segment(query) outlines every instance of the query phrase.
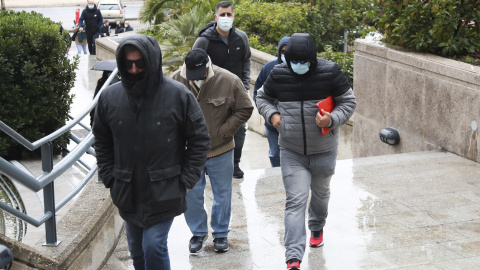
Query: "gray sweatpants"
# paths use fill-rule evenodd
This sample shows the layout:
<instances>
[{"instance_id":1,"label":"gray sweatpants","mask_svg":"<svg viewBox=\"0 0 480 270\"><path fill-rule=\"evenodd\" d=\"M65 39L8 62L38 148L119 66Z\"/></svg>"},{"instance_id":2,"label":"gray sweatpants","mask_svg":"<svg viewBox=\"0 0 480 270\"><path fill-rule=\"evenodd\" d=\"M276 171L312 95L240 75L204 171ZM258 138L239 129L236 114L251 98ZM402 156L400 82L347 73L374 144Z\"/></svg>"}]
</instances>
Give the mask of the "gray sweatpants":
<instances>
[{"instance_id":1,"label":"gray sweatpants","mask_svg":"<svg viewBox=\"0 0 480 270\"><path fill-rule=\"evenodd\" d=\"M286 250L286 261L294 258L302 261L306 246L305 212L310 189L312 194L309 206L309 211L308 226L310 231L319 231L324 227L328 213L328 206L330 195L330 181L335 169L336 161L337 151L310 155L303 155L281 148L280 155L282 175L284 185L286 192L286 205L284 222L285 224L285 235L284 239Z\"/></svg>"}]
</instances>

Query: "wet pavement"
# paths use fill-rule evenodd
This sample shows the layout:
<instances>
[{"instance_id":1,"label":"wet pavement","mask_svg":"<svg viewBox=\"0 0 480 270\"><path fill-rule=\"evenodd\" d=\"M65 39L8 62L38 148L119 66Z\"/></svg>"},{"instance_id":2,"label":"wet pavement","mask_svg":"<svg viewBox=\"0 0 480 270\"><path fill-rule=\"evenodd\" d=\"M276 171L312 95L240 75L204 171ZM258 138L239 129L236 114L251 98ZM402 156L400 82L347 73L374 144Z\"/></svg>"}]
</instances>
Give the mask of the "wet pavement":
<instances>
[{"instance_id":1,"label":"wet pavement","mask_svg":"<svg viewBox=\"0 0 480 270\"><path fill-rule=\"evenodd\" d=\"M301 269L472 269L477 269L480 262L480 164L449 153L439 152L419 152L414 153L354 159L345 159L337 161L336 173L331 182L331 196L328 219L324 231L325 246L318 248L307 248ZM285 269L283 239L284 232L283 217L285 194L279 168L271 168L267 157L268 145L266 138L248 130L241 165L246 177L233 180L232 213L229 238L230 251L220 255L213 251L211 231L204 252L197 256L189 255L188 244L191 234L182 215L175 219L169 235L169 249L172 269ZM95 84L102 72L89 70L97 61L93 56L81 55L75 88L71 91L76 95L71 113L76 116L91 100ZM127 245L123 236L104 270L133 269L132 263L128 256ZM75 167L64 175L66 185L56 184L56 192L62 193L74 186L76 181L85 175L81 167ZM206 185L206 210L211 209L212 199L211 187ZM29 229L26 237L38 240L39 235L34 236ZM72 57L77 49L71 52Z\"/></svg>"},{"instance_id":2,"label":"wet pavement","mask_svg":"<svg viewBox=\"0 0 480 270\"><path fill-rule=\"evenodd\" d=\"M480 259L480 199L479 164L449 153L437 152L419 152L414 153L354 159L338 160L336 172L331 182L331 197L327 222L324 231L325 246L307 249L300 269L477 269ZM283 225L284 193L280 169L247 170L244 179L234 180L232 203L232 217L229 236L230 251L220 255L213 251L211 232L204 252L198 256L188 255L188 242L191 235L182 215L176 218L169 235L169 247L172 269L285 269L283 241L284 230ZM104 269L134 269L128 256L126 241L122 238L113 257ZM211 190L206 188L206 209L210 209L212 197ZM250 142L263 139L248 135Z\"/></svg>"}]
</instances>

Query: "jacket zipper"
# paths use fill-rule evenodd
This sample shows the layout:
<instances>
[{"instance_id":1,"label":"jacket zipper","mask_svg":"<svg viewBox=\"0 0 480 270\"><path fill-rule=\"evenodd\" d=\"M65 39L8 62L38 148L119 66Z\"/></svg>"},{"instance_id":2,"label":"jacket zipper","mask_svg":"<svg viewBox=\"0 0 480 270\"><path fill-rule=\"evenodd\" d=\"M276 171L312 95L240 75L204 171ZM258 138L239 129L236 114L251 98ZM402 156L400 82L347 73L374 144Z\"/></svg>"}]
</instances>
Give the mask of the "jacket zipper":
<instances>
[{"instance_id":1,"label":"jacket zipper","mask_svg":"<svg viewBox=\"0 0 480 270\"><path fill-rule=\"evenodd\" d=\"M307 149L306 132L305 126L304 111L304 102L302 99L301 104L301 108L302 126L303 133L304 149L304 155L307 155Z\"/></svg>"}]
</instances>

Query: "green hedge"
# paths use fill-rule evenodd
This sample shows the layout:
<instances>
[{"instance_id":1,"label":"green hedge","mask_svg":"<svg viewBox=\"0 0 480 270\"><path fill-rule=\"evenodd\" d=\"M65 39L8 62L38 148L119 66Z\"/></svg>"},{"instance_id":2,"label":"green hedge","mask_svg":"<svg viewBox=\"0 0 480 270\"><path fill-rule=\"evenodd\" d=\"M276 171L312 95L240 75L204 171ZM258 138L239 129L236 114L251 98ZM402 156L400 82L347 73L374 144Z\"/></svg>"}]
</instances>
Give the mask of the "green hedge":
<instances>
[{"instance_id":1,"label":"green hedge","mask_svg":"<svg viewBox=\"0 0 480 270\"><path fill-rule=\"evenodd\" d=\"M383 34L385 42L393 45L397 45L413 51L424 52L445 56L451 56L479 51L480 45L480 1L476 0L375 0L372 8L367 14L366 19L372 19L377 30Z\"/></svg>"},{"instance_id":2,"label":"green hedge","mask_svg":"<svg viewBox=\"0 0 480 270\"><path fill-rule=\"evenodd\" d=\"M251 47L276 55L277 45L283 36L289 36L295 33L307 32L310 25L308 19L311 8L309 4L285 3L264 3L258 2L242 1L242 3L234 8L235 18L234 25L247 33Z\"/></svg>"},{"instance_id":3,"label":"green hedge","mask_svg":"<svg viewBox=\"0 0 480 270\"><path fill-rule=\"evenodd\" d=\"M252 47L264 51L275 54L276 48L279 41L283 36L289 36L295 33L305 32L311 34L315 41L318 51L322 52L325 46L331 46L334 51L341 51L345 43L352 44L354 39L360 37L364 25L363 14L367 9L370 4L368 0L331 0L303 1L295 2L291 1L279 2L243 0L241 4L235 7L235 20L234 25L243 30L247 33ZM343 35L348 32L347 39Z\"/></svg>"},{"instance_id":4,"label":"green hedge","mask_svg":"<svg viewBox=\"0 0 480 270\"><path fill-rule=\"evenodd\" d=\"M345 74L351 86L353 87L353 62L354 58L353 53L334 52L331 46L327 45L324 49L325 51L316 55L319 57L337 63L341 69Z\"/></svg>"},{"instance_id":5,"label":"green hedge","mask_svg":"<svg viewBox=\"0 0 480 270\"><path fill-rule=\"evenodd\" d=\"M71 42L67 31L60 32L61 26L40 14L34 12L30 13L9 11L1 11L0 16L0 89L0 120L9 126L31 142L35 141L51 133L65 124L73 97L69 92L75 82L75 70L78 64L78 57L71 61L67 55ZM18 159L32 156L32 152L26 149L4 133L0 131L0 156L7 159ZM57 153L61 143L68 141L67 134L52 142Z\"/></svg>"}]
</instances>

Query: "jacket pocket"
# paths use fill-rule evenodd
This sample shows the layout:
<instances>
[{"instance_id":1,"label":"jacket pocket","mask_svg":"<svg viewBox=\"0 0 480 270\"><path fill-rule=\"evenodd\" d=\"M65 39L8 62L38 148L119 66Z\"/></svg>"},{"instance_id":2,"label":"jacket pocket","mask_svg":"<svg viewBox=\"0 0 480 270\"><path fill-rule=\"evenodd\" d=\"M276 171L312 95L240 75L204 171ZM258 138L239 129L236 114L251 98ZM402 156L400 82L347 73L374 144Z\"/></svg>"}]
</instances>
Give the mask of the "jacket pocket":
<instances>
[{"instance_id":1,"label":"jacket pocket","mask_svg":"<svg viewBox=\"0 0 480 270\"><path fill-rule=\"evenodd\" d=\"M150 170L149 173L151 184L150 195L151 193L150 206L152 213L158 213L170 211L181 208L182 205L185 204L186 188L180 180L181 168L181 164L164 169Z\"/></svg>"},{"instance_id":2,"label":"jacket pocket","mask_svg":"<svg viewBox=\"0 0 480 270\"><path fill-rule=\"evenodd\" d=\"M223 140L223 137L221 131L222 126L225 122L227 118L231 115L230 102L230 97L223 97L217 98L207 99L208 108L202 108L204 114L211 139L213 146Z\"/></svg>"},{"instance_id":3,"label":"jacket pocket","mask_svg":"<svg viewBox=\"0 0 480 270\"><path fill-rule=\"evenodd\" d=\"M132 179L132 171L116 169L114 169L113 174L113 182L110 191L113 203L118 207L120 211L126 212L130 212L134 211L132 188L131 177Z\"/></svg>"}]
</instances>

